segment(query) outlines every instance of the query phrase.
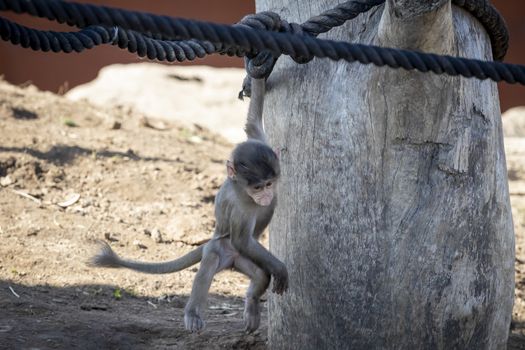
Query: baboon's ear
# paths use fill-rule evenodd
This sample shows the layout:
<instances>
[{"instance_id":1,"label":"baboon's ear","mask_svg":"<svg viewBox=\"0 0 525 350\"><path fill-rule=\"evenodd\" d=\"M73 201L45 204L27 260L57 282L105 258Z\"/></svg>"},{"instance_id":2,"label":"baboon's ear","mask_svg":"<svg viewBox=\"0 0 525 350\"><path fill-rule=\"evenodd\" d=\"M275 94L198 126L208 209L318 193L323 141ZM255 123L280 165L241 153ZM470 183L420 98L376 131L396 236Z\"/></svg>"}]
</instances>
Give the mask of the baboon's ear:
<instances>
[{"instance_id":1,"label":"baboon's ear","mask_svg":"<svg viewBox=\"0 0 525 350\"><path fill-rule=\"evenodd\" d=\"M280 148L274 148L273 150L276 155L278 159L280 159L281 153L281 152Z\"/></svg>"},{"instance_id":2,"label":"baboon's ear","mask_svg":"<svg viewBox=\"0 0 525 350\"><path fill-rule=\"evenodd\" d=\"M226 163L227 170L227 174L230 179L235 179L236 175L236 172L233 166L233 164L229 159Z\"/></svg>"}]
</instances>

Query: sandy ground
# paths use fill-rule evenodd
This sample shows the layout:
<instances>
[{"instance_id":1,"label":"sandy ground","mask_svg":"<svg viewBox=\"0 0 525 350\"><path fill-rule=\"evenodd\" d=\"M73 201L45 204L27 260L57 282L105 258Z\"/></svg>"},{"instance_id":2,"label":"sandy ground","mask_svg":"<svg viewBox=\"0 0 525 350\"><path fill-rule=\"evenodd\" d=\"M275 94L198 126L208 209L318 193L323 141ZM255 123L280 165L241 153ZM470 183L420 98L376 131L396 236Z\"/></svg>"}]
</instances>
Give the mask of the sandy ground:
<instances>
[{"instance_id":1,"label":"sandy ground","mask_svg":"<svg viewBox=\"0 0 525 350\"><path fill-rule=\"evenodd\" d=\"M237 94L241 89L242 83L246 74L244 69L238 68L215 68L204 66L193 66L161 65L154 63L145 62L136 64L117 64L108 66L101 69L96 79L89 83L78 86L67 92L66 98L76 101L85 99L94 104L107 107L128 106L134 110L152 117L168 120L175 120L186 126L196 123L204 125L233 143L245 141L245 134L243 128L248 104L238 99Z\"/></svg>"},{"instance_id":2,"label":"sandy ground","mask_svg":"<svg viewBox=\"0 0 525 350\"><path fill-rule=\"evenodd\" d=\"M121 255L144 260L168 260L187 252L210 237L214 222L212 213L214 196L224 176L224 162L231 148L230 144L199 126L190 128L144 118L123 109L103 110L84 103L71 102L49 93L41 93L32 88L21 89L0 83L0 217L0 311L0 349L151 349L256 348L265 346L266 327L251 336L242 332L242 297L249 281L238 273L226 272L219 275L212 286L207 319L207 331L200 336L188 334L183 327L183 310L196 268L160 277L119 270L88 268L85 263L95 248L95 239L106 239ZM58 205L78 196L78 201L64 208ZM162 242L154 238L158 229Z\"/></svg>"},{"instance_id":3,"label":"sandy ground","mask_svg":"<svg viewBox=\"0 0 525 350\"><path fill-rule=\"evenodd\" d=\"M207 315L207 330L199 335L188 334L183 328L183 309L196 271L195 267L179 273L161 276L150 276L124 270L94 269L85 265L86 260L93 253L96 239L108 240L117 252L127 257L153 261L168 260L185 253L209 238L214 222L212 213L214 196L224 177L224 164L232 145L199 125L179 124L173 121L149 119L124 107L105 109L82 102L73 102L52 94L40 92L31 87L19 88L0 82L0 331L0 349L266 349L266 311L259 331L251 335L242 333L242 298L249 281L240 274L228 271L218 275L212 286ZM510 185L517 238L516 283L516 299L509 349L525 349L525 138L509 138L506 143Z\"/></svg>"}]
</instances>

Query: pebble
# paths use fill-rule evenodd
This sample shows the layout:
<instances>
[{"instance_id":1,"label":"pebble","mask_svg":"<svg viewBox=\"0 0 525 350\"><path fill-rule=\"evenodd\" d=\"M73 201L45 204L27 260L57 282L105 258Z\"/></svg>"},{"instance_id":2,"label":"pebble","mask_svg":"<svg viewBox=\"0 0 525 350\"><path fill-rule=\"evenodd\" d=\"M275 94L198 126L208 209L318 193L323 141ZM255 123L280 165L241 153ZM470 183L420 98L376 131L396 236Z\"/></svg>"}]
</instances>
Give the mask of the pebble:
<instances>
[{"instance_id":1,"label":"pebble","mask_svg":"<svg viewBox=\"0 0 525 350\"><path fill-rule=\"evenodd\" d=\"M118 130L121 129L122 125L121 122L117 121L113 121L113 123L111 125L110 129L114 130Z\"/></svg>"},{"instance_id":2,"label":"pebble","mask_svg":"<svg viewBox=\"0 0 525 350\"><path fill-rule=\"evenodd\" d=\"M138 240L134 240L133 243L133 245L140 249L148 249L146 248L148 247L143 244Z\"/></svg>"},{"instance_id":3,"label":"pebble","mask_svg":"<svg viewBox=\"0 0 525 350\"><path fill-rule=\"evenodd\" d=\"M188 139L189 141L190 142L194 144L199 144L203 142L203 139L201 137L197 136L192 136Z\"/></svg>"},{"instance_id":4,"label":"pebble","mask_svg":"<svg viewBox=\"0 0 525 350\"><path fill-rule=\"evenodd\" d=\"M119 239L109 232L104 233L104 235L105 239L111 242L115 242L119 241Z\"/></svg>"},{"instance_id":5,"label":"pebble","mask_svg":"<svg viewBox=\"0 0 525 350\"><path fill-rule=\"evenodd\" d=\"M157 243L162 243L163 241L162 235L159 229L156 228L151 231L151 236L153 240Z\"/></svg>"},{"instance_id":6,"label":"pebble","mask_svg":"<svg viewBox=\"0 0 525 350\"><path fill-rule=\"evenodd\" d=\"M10 185L14 183L14 182L9 175L1 178L0 179L0 186L5 187Z\"/></svg>"}]
</instances>

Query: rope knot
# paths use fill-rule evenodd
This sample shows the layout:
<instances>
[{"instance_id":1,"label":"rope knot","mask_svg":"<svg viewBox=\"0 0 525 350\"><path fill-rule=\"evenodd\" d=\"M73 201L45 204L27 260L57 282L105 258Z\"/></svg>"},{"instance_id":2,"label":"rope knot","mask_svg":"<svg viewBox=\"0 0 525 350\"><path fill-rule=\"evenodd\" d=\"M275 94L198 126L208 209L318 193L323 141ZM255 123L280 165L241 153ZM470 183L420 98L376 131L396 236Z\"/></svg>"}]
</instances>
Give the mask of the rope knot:
<instances>
[{"instance_id":1,"label":"rope knot","mask_svg":"<svg viewBox=\"0 0 525 350\"><path fill-rule=\"evenodd\" d=\"M271 73L275 64L277 60L277 57L274 57L270 51L263 51L255 55L245 56L245 67L247 74L243 82L242 89L239 93L238 97L242 100L244 96L251 97L251 79L267 79Z\"/></svg>"},{"instance_id":2,"label":"rope knot","mask_svg":"<svg viewBox=\"0 0 525 350\"><path fill-rule=\"evenodd\" d=\"M255 14L251 14L244 17L236 24L238 25L245 26L250 28L262 30L275 31L279 31L281 25L281 21L280 16L276 13L268 11L260 12Z\"/></svg>"},{"instance_id":3,"label":"rope knot","mask_svg":"<svg viewBox=\"0 0 525 350\"><path fill-rule=\"evenodd\" d=\"M267 78L273 69L274 64L276 59L269 51L264 51L252 57L245 59L245 64L246 70L249 76L255 79Z\"/></svg>"},{"instance_id":4,"label":"rope knot","mask_svg":"<svg viewBox=\"0 0 525 350\"><path fill-rule=\"evenodd\" d=\"M239 94L239 98L241 99L245 96L251 96L251 91L250 87L251 82L251 78L258 79L268 78L272 71L278 57L274 57L269 51L263 51L258 53L246 55L245 60L245 67L248 74L243 83L243 89ZM279 32L282 27L282 21L279 15L274 12L267 11L245 16L237 25L249 27L255 29Z\"/></svg>"},{"instance_id":5,"label":"rope knot","mask_svg":"<svg viewBox=\"0 0 525 350\"><path fill-rule=\"evenodd\" d=\"M302 25L297 23L290 23L285 20L282 20L281 24L280 32L282 32L299 35L311 35L305 31ZM313 59L313 55L306 51L302 52L297 52L296 56L291 57L294 61L300 64L304 64L307 63Z\"/></svg>"},{"instance_id":6,"label":"rope knot","mask_svg":"<svg viewBox=\"0 0 525 350\"><path fill-rule=\"evenodd\" d=\"M292 34L304 35L306 34L301 25L297 23L290 23L285 20L281 20L281 25L280 32L284 32Z\"/></svg>"}]
</instances>

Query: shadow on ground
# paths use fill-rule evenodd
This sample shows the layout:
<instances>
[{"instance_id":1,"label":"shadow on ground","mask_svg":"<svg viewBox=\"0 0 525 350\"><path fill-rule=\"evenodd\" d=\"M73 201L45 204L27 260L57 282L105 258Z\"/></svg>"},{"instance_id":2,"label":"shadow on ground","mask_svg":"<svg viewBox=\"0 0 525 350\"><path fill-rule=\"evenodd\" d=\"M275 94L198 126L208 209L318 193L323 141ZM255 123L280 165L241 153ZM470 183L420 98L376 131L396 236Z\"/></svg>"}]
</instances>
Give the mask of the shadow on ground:
<instances>
[{"instance_id":1,"label":"shadow on ground","mask_svg":"<svg viewBox=\"0 0 525 350\"><path fill-rule=\"evenodd\" d=\"M511 331L508 342L507 347L508 350L516 350L520 349L521 350L525 349L525 321L518 321L513 319L511 323Z\"/></svg>"},{"instance_id":2,"label":"shadow on ground","mask_svg":"<svg viewBox=\"0 0 525 350\"><path fill-rule=\"evenodd\" d=\"M200 334L189 334L183 327L183 309L188 296L173 296L162 300L133 296L122 290L120 299L116 299L115 287L104 285L83 285L60 288L42 285L32 287L0 281L0 349L197 349L266 349L266 326L250 336L242 331L243 324L242 317L243 299L236 297L228 297L217 295L211 295L207 315L207 329ZM262 323L266 325L266 316Z\"/></svg>"},{"instance_id":3,"label":"shadow on ground","mask_svg":"<svg viewBox=\"0 0 525 350\"><path fill-rule=\"evenodd\" d=\"M47 151L43 152L34 148L24 147L6 147L0 146L0 152L10 152L28 154L38 159L43 160L58 165L64 165L71 164L76 158L88 156L93 156L96 158L104 158L123 157L136 161L141 161L154 162L158 161L167 162L180 162L180 160L160 157L142 157L138 155L131 149L126 152L113 151L105 149L90 149L78 146L60 145L54 145Z\"/></svg>"},{"instance_id":4,"label":"shadow on ground","mask_svg":"<svg viewBox=\"0 0 525 350\"><path fill-rule=\"evenodd\" d=\"M120 291L121 299L116 299L115 287L107 285L80 285L61 288L43 285L29 287L0 280L0 308L2 315L0 322L0 349L179 349L266 349L266 313L264 313L261 329L254 334L248 335L242 331L243 324L242 317L243 299L238 297L227 297L219 295L210 295L206 330L200 334L191 334L185 331L183 324L183 310L188 296L173 296L162 299L139 297ZM525 349L524 322L513 321L512 326L513 331L509 339L508 350Z\"/></svg>"}]
</instances>

